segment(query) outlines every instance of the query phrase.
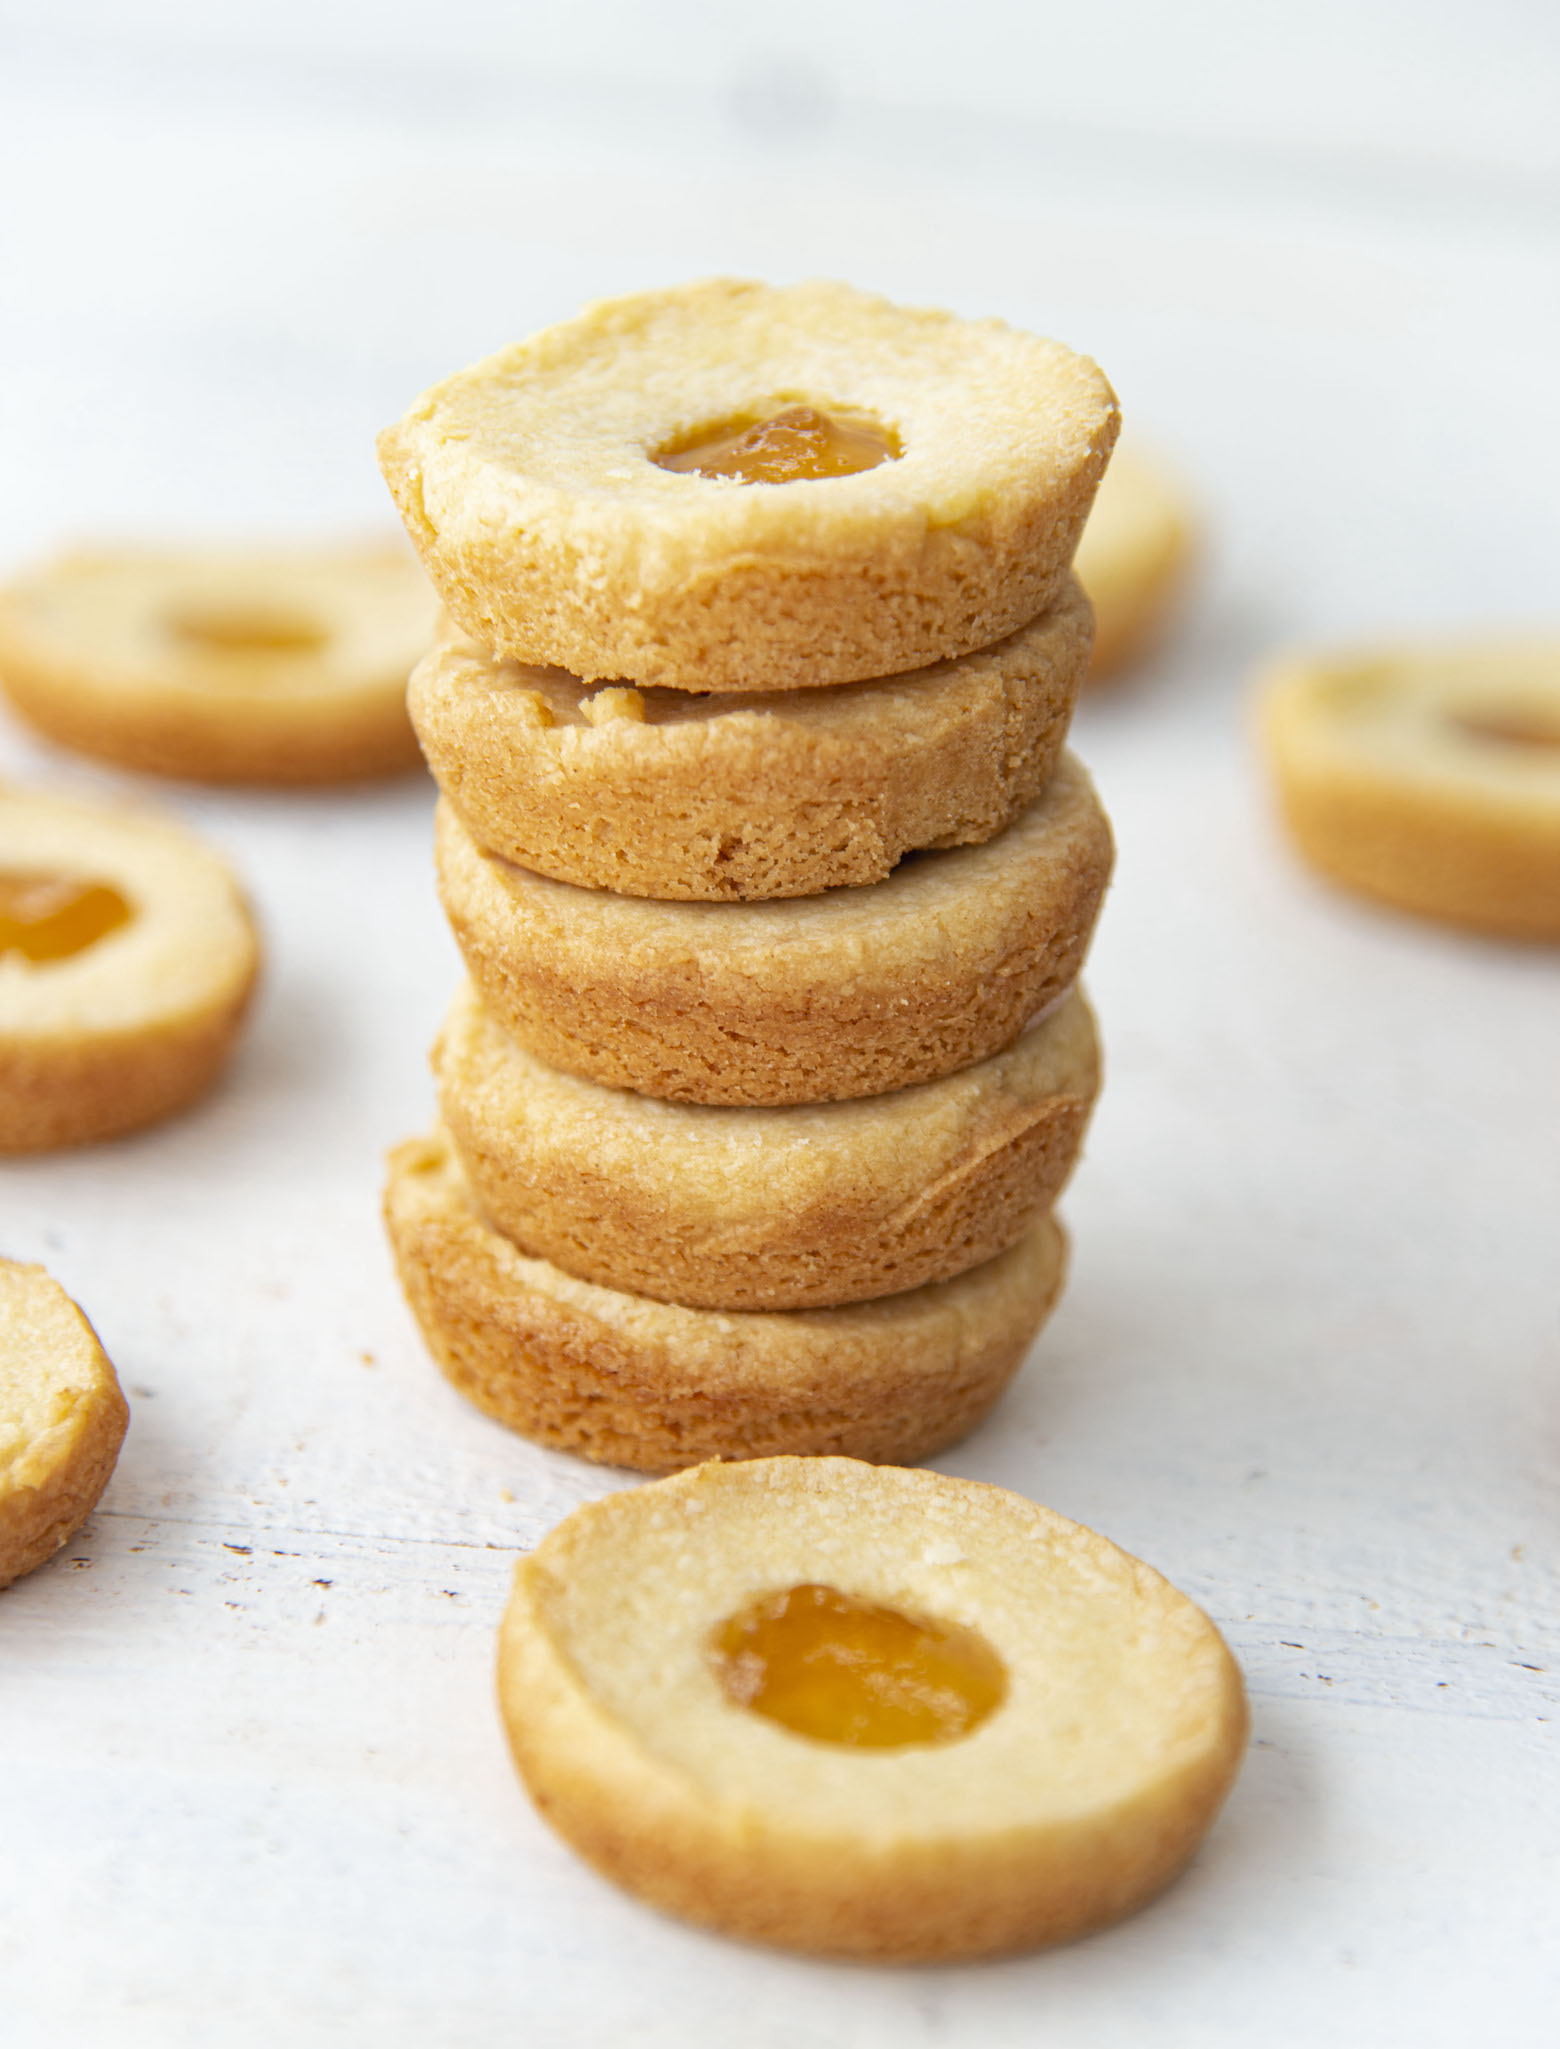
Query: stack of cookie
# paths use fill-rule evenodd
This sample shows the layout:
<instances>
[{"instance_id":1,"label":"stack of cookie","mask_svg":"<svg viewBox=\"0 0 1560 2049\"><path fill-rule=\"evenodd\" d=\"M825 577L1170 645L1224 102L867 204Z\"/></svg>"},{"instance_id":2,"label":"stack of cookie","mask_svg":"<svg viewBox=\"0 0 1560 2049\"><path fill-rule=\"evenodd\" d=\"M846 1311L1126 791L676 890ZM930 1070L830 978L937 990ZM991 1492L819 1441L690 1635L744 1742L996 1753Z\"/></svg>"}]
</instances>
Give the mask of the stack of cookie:
<instances>
[{"instance_id":1,"label":"stack of cookie","mask_svg":"<svg viewBox=\"0 0 1560 2049\"><path fill-rule=\"evenodd\" d=\"M403 1283L435 1356L480 1406L540 1441L643 1470L790 1451L913 1462L966 1432L996 1400L1060 1290L1065 1243L1049 1212L1076 1156L1099 1077L1093 1022L1075 984L1109 872L1110 832L1084 772L1061 749L1090 646L1090 612L1068 566L1117 428L1115 401L1096 366L1051 342L818 284L784 290L721 281L599 306L436 387L380 443L390 486L455 623L413 677L412 716L443 794L436 836L441 898L471 971L434 1053L443 1124L394 1155L386 1211Z\"/></svg>"}]
</instances>

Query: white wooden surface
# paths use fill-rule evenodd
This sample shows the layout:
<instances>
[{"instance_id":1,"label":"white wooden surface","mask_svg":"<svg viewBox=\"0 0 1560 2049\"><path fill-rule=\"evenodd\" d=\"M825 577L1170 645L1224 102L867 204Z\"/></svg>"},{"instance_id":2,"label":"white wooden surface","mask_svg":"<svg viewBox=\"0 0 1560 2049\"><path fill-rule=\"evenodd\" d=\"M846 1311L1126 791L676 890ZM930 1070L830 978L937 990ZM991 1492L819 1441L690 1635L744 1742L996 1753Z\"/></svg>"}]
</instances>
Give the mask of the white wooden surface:
<instances>
[{"instance_id":1,"label":"white wooden surface","mask_svg":"<svg viewBox=\"0 0 1560 2049\"><path fill-rule=\"evenodd\" d=\"M598 1884L538 1823L511 1778L490 1697L491 1642L514 1552L617 1478L533 1449L465 1408L434 1373L397 1298L375 1216L381 1151L430 1114L424 1055L457 971L431 892L426 785L310 799L149 790L233 852L266 920L271 973L231 1084L192 1117L126 1144L0 1170L0 1247L47 1263L94 1316L134 1403L132 1434L102 1509L58 1561L0 1597L0 2042L8 2049L229 2044L1089 2044L1549 2044L1556 2036L1557 1791L1560 976L1554 956L1467 941L1372 912L1313 886L1278 845L1246 732L1250 668L1276 642L1555 618L1560 310L1553 11L1366 8L1244 9L1041 11L807 6L763 36L708 9L591 6L545 25L522 10L281 5L256 13L59 0L0 23L1 552L11 562L73 534L362 529L386 519L369 440L426 380L596 295L710 270L830 274L1043 327L1100 356L1136 425L1181 461L1206 505L1211 558L1181 640L1139 683L1090 705L1076 731L1118 825L1121 864L1090 972L1110 1054L1108 1088L1067 1210L1077 1255L1067 1300L999 1415L939 1464L1017 1486L1137 1549L1210 1607L1243 1659L1254 1697L1255 1747L1227 1813L1188 1878L1134 1923L1066 1952L979 1969L866 1972L751 1952L672 1926ZM0 770L87 791L128 786L4 730Z\"/></svg>"}]
</instances>

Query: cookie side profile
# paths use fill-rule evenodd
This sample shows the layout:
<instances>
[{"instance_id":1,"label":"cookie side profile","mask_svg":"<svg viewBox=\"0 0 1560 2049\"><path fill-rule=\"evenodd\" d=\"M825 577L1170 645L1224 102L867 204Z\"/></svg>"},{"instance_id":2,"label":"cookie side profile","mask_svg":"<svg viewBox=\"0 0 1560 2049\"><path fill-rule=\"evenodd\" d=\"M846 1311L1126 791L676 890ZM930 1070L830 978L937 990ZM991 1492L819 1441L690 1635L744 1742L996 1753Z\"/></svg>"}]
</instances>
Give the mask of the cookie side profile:
<instances>
[{"instance_id":1,"label":"cookie side profile","mask_svg":"<svg viewBox=\"0 0 1560 2049\"><path fill-rule=\"evenodd\" d=\"M43 734L82 753L153 774L218 783L308 785L382 776L415 767L419 755L405 707L406 677L431 640L440 609L415 561L398 547L349 549L125 550L73 553L20 579L0 594L0 683L19 712Z\"/></svg>"},{"instance_id":2,"label":"cookie side profile","mask_svg":"<svg viewBox=\"0 0 1560 2049\"><path fill-rule=\"evenodd\" d=\"M547 1064L606 1084L676 1101L755 1106L828 1101L879 1094L954 1072L1003 1048L1076 980L1108 878L1112 852L1108 825L1082 767L1066 755L1044 791L1008 829L983 845L910 855L881 883L813 898L751 904L669 903L578 889L481 854L449 806L440 805L435 846L441 900L485 1005L522 1046Z\"/></svg>"},{"instance_id":3,"label":"cookie side profile","mask_svg":"<svg viewBox=\"0 0 1560 2049\"><path fill-rule=\"evenodd\" d=\"M1169 1883L1193 1856L1235 1778L1247 1734L1241 1675L1213 1623L1155 1572L1094 1533L995 1486L829 1458L709 1466L577 1509L519 1564L498 1650L499 1701L517 1767L544 1818L599 1872L663 1910L732 1936L818 1954L907 1963L992 1956L1074 1938L1129 1914Z\"/></svg>"},{"instance_id":4,"label":"cookie side profile","mask_svg":"<svg viewBox=\"0 0 1560 2049\"><path fill-rule=\"evenodd\" d=\"M1098 490L1074 560L1074 569L1093 606L1096 624L1090 678L1111 676L1151 653L1173 621L1196 560L1196 519L1187 498L1168 469L1130 443L1117 447Z\"/></svg>"},{"instance_id":5,"label":"cookie side profile","mask_svg":"<svg viewBox=\"0 0 1560 2049\"><path fill-rule=\"evenodd\" d=\"M557 666L580 678L705 691L769 691L860 680L917 669L999 641L1056 601L1119 422L1113 393L1096 366L1062 347L991 322L905 308L834 283L777 287L716 279L600 304L437 385L379 439L381 465L408 529L454 619L481 647L522 662ZM882 458L853 473L805 464L789 481L747 481L730 468L684 466L683 457L801 410L831 429L850 422L878 437Z\"/></svg>"},{"instance_id":6,"label":"cookie side profile","mask_svg":"<svg viewBox=\"0 0 1560 2049\"><path fill-rule=\"evenodd\" d=\"M1079 587L1071 583L1053 609L994 647L914 674L805 691L700 696L685 691L594 689L562 673L493 660L460 636L446 634L413 674L409 706L431 770L482 850L576 886L668 900L772 900L879 882L909 850L982 842L1006 826L1043 788L1059 757L1090 648L1090 613Z\"/></svg>"},{"instance_id":7,"label":"cookie side profile","mask_svg":"<svg viewBox=\"0 0 1560 2049\"><path fill-rule=\"evenodd\" d=\"M603 1463L655 1473L713 1458L742 1459L782 1452L843 1452L866 1460L923 1459L968 1433L996 1402L1061 1291L1066 1241L1055 1223L1043 1218L1009 1252L956 1279L864 1304L805 1312L726 1314L675 1306L579 1280L523 1253L481 1219L449 1138L437 1133L392 1152L384 1211L401 1283L432 1354L456 1388L485 1412L537 1442Z\"/></svg>"},{"instance_id":8,"label":"cookie side profile","mask_svg":"<svg viewBox=\"0 0 1560 2049\"><path fill-rule=\"evenodd\" d=\"M38 1151L109 1138L158 1120L188 1106L213 1085L229 1057L252 992L259 961L259 943L243 894L222 860L180 829L153 816L9 790L0 792L0 1154Z\"/></svg>"},{"instance_id":9,"label":"cookie side profile","mask_svg":"<svg viewBox=\"0 0 1560 2049\"><path fill-rule=\"evenodd\" d=\"M1328 658L1295 658L1271 671L1262 693L1262 736L1286 825L1303 857L1320 873L1356 892L1448 924L1501 938L1560 941L1560 643L1533 642L1410 647Z\"/></svg>"},{"instance_id":10,"label":"cookie side profile","mask_svg":"<svg viewBox=\"0 0 1560 2049\"><path fill-rule=\"evenodd\" d=\"M0 1260L0 1589L45 1562L76 1533L96 1505L112 1473L130 1415L112 1367L86 1318L42 1267Z\"/></svg>"},{"instance_id":11,"label":"cookie side profile","mask_svg":"<svg viewBox=\"0 0 1560 2049\"><path fill-rule=\"evenodd\" d=\"M738 1109L667 1103L552 1070L523 1051L484 1011L469 986L458 995L434 1053L441 1111L484 1216L527 1252L597 1284L703 1309L780 1310L858 1302L950 1278L1003 1252L1058 1195L1077 1155L1099 1079L1098 1045L1089 1007L1076 992L1004 1051L953 1076L883 1096L802 1108Z\"/></svg>"}]
</instances>

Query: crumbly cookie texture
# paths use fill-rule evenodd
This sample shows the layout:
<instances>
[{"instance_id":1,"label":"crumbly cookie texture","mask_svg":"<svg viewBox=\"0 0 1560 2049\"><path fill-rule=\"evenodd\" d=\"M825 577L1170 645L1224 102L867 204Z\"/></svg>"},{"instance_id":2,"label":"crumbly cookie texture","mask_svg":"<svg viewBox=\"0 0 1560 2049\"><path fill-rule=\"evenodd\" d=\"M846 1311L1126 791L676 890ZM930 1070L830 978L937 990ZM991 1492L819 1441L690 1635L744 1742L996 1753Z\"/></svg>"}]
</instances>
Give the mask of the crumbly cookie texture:
<instances>
[{"instance_id":1,"label":"crumbly cookie texture","mask_svg":"<svg viewBox=\"0 0 1560 2049\"><path fill-rule=\"evenodd\" d=\"M1184 492L1167 468L1129 442L1116 449L1096 496L1074 560L1074 570L1093 604L1096 624L1090 676L1095 679L1112 675L1152 653L1174 619L1196 560L1196 519Z\"/></svg>"},{"instance_id":2,"label":"crumbly cookie texture","mask_svg":"<svg viewBox=\"0 0 1560 2049\"><path fill-rule=\"evenodd\" d=\"M593 688L559 672L492 660L458 634L443 637L413 674L409 702L425 755L442 789L481 848L560 881L637 896L689 900L769 900L879 882L909 850L980 842L1001 831L1042 789L1060 754L1091 644L1088 602L1072 583L1054 608L995 647L909 675L808 691L709 696L659 689Z\"/></svg>"},{"instance_id":3,"label":"crumbly cookie texture","mask_svg":"<svg viewBox=\"0 0 1560 2049\"><path fill-rule=\"evenodd\" d=\"M1058 345L988 322L901 307L833 282L783 288L717 279L598 305L437 385L379 439L381 464L412 537L456 621L482 647L523 662L556 665L587 681L606 678L699 691L767 691L858 680L911 670L997 642L1056 601L1119 424L1114 396L1096 365ZM872 418L896 437L902 453L859 474L768 486L669 471L651 458L712 426L764 417L797 402Z\"/></svg>"},{"instance_id":4,"label":"crumbly cookie texture","mask_svg":"<svg viewBox=\"0 0 1560 2049\"><path fill-rule=\"evenodd\" d=\"M1042 795L1004 832L983 845L908 856L882 883L817 897L756 904L668 903L582 890L481 854L449 806L440 805L435 841L441 899L485 1005L526 1049L553 1067L672 1101L761 1106L870 1096L953 1073L1010 1044L1078 975L1110 872L1109 827L1082 767L1066 755Z\"/></svg>"},{"instance_id":5,"label":"crumbly cookie texture","mask_svg":"<svg viewBox=\"0 0 1560 2049\"><path fill-rule=\"evenodd\" d=\"M0 1588L43 1564L76 1533L96 1505L113 1470L128 1423L128 1408L113 1370L86 1318L42 1267L0 1260Z\"/></svg>"},{"instance_id":6,"label":"crumbly cookie texture","mask_svg":"<svg viewBox=\"0 0 1560 2049\"><path fill-rule=\"evenodd\" d=\"M607 1464L660 1473L708 1459L833 1452L874 1460L918 1460L966 1435L997 1401L1061 1290L1066 1242L1054 1222L1043 1218L1010 1250L960 1278L863 1304L804 1312L727 1314L676 1306L573 1278L546 1261L528 1257L481 1218L448 1136L438 1132L393 1152L384 1211L402 1285L435 1359L459 1391L490 1415L540 1443Z\"/></svg>"},{"instance_id":7,"label":"crumbly cookie texture","mask_svg":"<svg viewBox=\"0 0 1560 2049\"><path fill-rule=\"evenodd\" d=\"M600 1285L706 1309L779 1310L855 1302L950 1278L1004 1251L1056 1199L1075 1160L1098 1083L1098 1046L1089 1007L1076 992L1007 1049L955 1075L883 1096L811 1107L734 1109L661 1102L550 1069L525 1052L491 1019L468 986L458 996L434 1054L441 1109L484 1216L525 1250Z\"/></svg>"},{"instance_id":8,"label":"crumbly cookie texture","mask_svg":"<svg viewBox=\"0 0 1560 2049\"><path fill-rule=\"evenodd\" d=\"M1357 892L1446 923L1505 938L1560 942L1560 642L1411 646L1350 655L1292 658L1269 673L1262 696L1262 733L1285 821L1303 857L1321 873Z\"/></svg>"},{"instance_id":9,"label":"crumbly cookie texture","mask_svg":"<svg viewBox=\"0 0 1560 2049\"><path fill-rule=\"evenodd\" d=\"M155 774L221 783L316 784L378 776L414 767L418 752L405 709L405 680L431 639L439 617L438 601L410 553L396 546L300 550L123 550L73 553L24 577L0 594L0 682L18 710L39 730L79 752Z\"/></svg>"},{"instance_id":10,"label":"crumbly cookie texture","mask_svg":"<svg viewBox=\"0 0 1560 2049\"><path fill-rule=\"evenodd\" d=\"M224 862L181 829L154 816L9 790L0 791L0 886L13 877L57 878L116 890L130 914L118 927L66 957L34 960L17 947L0 951L0 1154L39 1151L107 1138L161 1119L190 1104L212 1086L229 1056L251 994L259 960L258 939L243 895Z\"/></svg>"},{"instance_id":11,"label":"crumbly cookie texture","mask_svg":"<svg viewBox=\"0 0 1560 2049\"><path fill-rule=\"evenodd\" d=\"M1116 1920L1148 1901L1188 1863L1233 1783L1247 1734L1241 1674L1211 1621L1156 1572L1094 1533L1003 1489L933 1473L878 1469L839 1459L780 1459L708 1467L579 1508L519 1564L498 1647L499 1699L516 1764L545 1819L601 1873L660 1908L730 1935L804 1951L885 1961L970 1959L1068 1940ZM978 1633L1006 1668L1006 1699L960 1741L872 1750L799 1736L728 1698L711 1658L714 1633L757 1596L809 1584Z\"/></svg>"}]
</instances>

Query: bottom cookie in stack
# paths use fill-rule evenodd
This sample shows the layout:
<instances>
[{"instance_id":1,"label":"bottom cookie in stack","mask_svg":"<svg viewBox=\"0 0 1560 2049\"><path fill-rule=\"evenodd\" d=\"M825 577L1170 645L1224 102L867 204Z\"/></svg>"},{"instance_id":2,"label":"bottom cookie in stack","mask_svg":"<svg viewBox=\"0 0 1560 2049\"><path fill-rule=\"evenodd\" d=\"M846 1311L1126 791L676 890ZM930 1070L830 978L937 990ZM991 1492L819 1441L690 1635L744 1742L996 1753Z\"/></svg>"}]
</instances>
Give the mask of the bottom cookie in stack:
<instances>
[{"instance_id":1,"label":"bottom cookie in stack","mask_svg":"<svg viewBox=\"0 0 1560 2049\"><path fill-rule=\"evenodd\" d=\"M394 1150L385 1202L386 1222L403 1287L433 1354L455 1387L488 1413L538 1442L601 1462L656 1474L712 1459L834 1452L878 1463L915 1463L969 1433L999 1398L1061 1292L1066 1260L1066 1238L1052 1217L1040 1217L1009 1250L952 1279L846 1306L813 1310L725 1312L686 1308L576 1279L545 1260L529 1257L485 1221L445 1131Z\"/></svg>"}]
</instances>

